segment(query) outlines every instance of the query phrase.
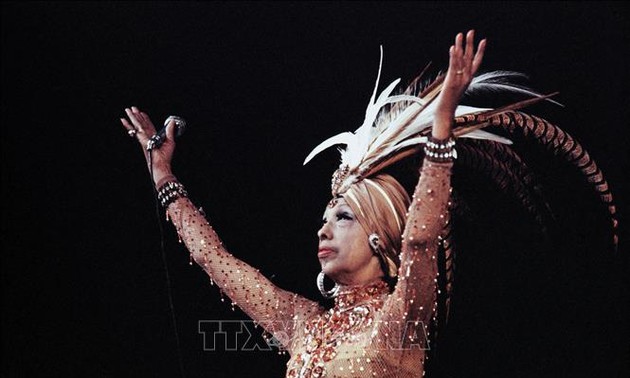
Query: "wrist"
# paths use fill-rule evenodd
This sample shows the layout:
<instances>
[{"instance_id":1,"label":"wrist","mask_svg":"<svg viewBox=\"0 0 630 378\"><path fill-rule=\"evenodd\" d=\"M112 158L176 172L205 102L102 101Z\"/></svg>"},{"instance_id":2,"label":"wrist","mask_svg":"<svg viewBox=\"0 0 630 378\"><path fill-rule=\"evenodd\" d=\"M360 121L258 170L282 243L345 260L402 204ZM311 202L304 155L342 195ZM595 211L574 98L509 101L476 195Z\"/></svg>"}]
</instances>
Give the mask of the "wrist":
<instances>
[{"instance_id":1,"label":"wrist","mask_svg":"<svg viewBox=\"0 0 630 378\"><path fill-rule=\"evenodd\" d=\"M431 134L431 137L436 140L445 140L450 139L448 138L452 136L452 134L450 130L433 130Z\"/></svg>"},{"instance_id":2,"label":"wrist","mask_svg":"<svg viewBox=\"0 0 630 378\"><path fill-rule=\"evenodd\" d=\"M438 139L436 136L429 137L424 147L425 158L433 162L448 162L452 161L457 158L457 153L455 149L455 138L451 135L447 135L447 137Z\"/></svg>"},{"instance_id":3,"label":"wrist","mask_svg":"<svg viewBox=\"0 0 630 378\"><path fill-rule=\"evenodd\" d=\"M157 192L157 196L158 200L162 207L166 209L170 204L174 202L179 198L187 198L188 194L186 190L182 184L176 181L165 181L162 185L158 187Z\"/></svg>"},{"instance_id":4,"label":"wrist","mask_svg":"<svg viewBox=\"0 0 630 378\"><path fill-rule=\"evenodd\" d=\"M436 115L434 119L432 131L431 133L433 138L440 140L448 139L452 134L453 113L443 115Z\"/></svg>"},{"instance_id":5,"label":"wrist","mask_svg":"<svg viewBox=\"0 0 630 378\"><path fill-rule=\"evenodd\" d=\"M160 173L154 172L153 178L156 189L160 188L162 186L167 182L173 181L177 181L177 179L175 175L173 175L170 171L166 171L164 172L158 172Z\"/></svg>"}]
</instances>

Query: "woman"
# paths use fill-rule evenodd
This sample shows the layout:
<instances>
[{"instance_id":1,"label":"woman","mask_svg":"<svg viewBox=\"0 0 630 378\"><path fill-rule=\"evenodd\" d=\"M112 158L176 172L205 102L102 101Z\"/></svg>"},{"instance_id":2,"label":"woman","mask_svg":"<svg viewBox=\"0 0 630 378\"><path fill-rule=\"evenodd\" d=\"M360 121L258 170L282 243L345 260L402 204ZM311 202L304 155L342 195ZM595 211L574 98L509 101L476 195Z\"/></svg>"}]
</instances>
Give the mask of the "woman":
<instances>
[{"instance_id":1,"label":"woman","mask_svg":"<svg viewBox=\"0 0 630 378\"><path fill-rule=\"evenodd\" d=\"M420 97L407 94L389 97L395 82L376 99L375 92L366 114L366 121L354 134L344 133L330 139L314 150L307 160L326 147L341 143L347 145L340 168L333 175L332 198L324 212L323 224L317 234L319 242L318 256L322 271L317 281L323 295L335 298L335 306L327 311L316 302L276 287L256 270L229 254L212 228L187 197L186 191L170 170L174 147L175 121L169 123L164 144L150 152L145 148L156 131L148 115L134 107L125 110L129 119L120 120L131 136L137 137L151 168L158 195L177 231L195 260L230 298L286 348L291 356L287 366L287 377L415 377L422 376L431 327L436 320L438 271L436 255L442 232L447 224L452 161L455 156L453 133L453 125L461 96L470 84L482 61L486 43L482 40L475 51L473 30L463 36L460 32L451 47L448 71L437 85L426 88ZM415 152L417 144L424 144L424 160L417 185L411 200L402 186L382 169ZM397 116L385 127L378 126L377 115L386 104ZM427 112L430 129L414 129ZM324 275L335 281L335 287L328 292L323 287ZM479 137L492 138L472 127Z\"/></svg>"}]
</instances>

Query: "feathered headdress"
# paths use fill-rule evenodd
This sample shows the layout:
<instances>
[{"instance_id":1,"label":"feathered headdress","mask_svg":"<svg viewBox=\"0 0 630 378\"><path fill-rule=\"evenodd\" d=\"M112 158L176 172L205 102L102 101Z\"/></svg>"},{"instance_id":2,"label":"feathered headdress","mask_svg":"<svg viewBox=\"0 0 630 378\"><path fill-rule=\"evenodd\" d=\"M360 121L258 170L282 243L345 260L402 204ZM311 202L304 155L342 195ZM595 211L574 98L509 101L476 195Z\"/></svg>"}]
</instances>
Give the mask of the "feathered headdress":
<instances>
[{"instance_id":1,"label":"feathered headdress","mask_svg":"<svg viewBox=\"0 0 630 378\"><path fill-rule=\"evenodd\" d=\"M566 132L542 119L516 111L535 102L545 100L558 103L548 98L556 94L543 95L523 86L512 83L515 78L525 78L524 74L508 71L494 71L474 77L465 93L469 98L481 92L505 92L526 95L529 99L495 109L460 105L456 108L453 132L454 136L461 139L458 143L461 163L486 175L502 189L512 189L530 212L540 219L540 206L531 196L538 191L528 168L510 146L513 142L506 138L481 129L492 125L510 134L520 134L541 144L556 155L562 157L580 170L608 208L613 228L613 244L617 245L615 209L607 182L596 164L578 142ZM440 75L429 85L419 89L418 84L426 69L401 93L392 95L401 79L396 79L376 97L383 63L383 50L381 45L380 61L375 87L366 110L364 122L353 132L344 132L329 138L313 149L305 159L304 165L322 151L334 145L346 145L341 151L341 164L333 175L331 189L334 197L344 193L353 184L371 176L412 154L422 153L420 147L426 143L433 123L436 106L435 100L441 91L444 76ZM465 142L460 138L467 138L470 142Z\"/></svg>"},{"instance_id":2,"label":"feathered headdress","mask_svg":"<svg viewBox=\"0 0 630 378\"><path fill-rule=\"evenodd\" d=\"M304 165L322 151L334 145L343 144L346 149L340 149L341 163L333 178L332 188L333 196L344 193L350 185L374 174L414 152L417 147L427 142L427 137L434 119L435 101L441 89L443 77L441 76L419 94L414 93L416 85L422 74L402 94L391 95L401 79L396 79L376 98L383 61L383 52L382 47L378 73L374 90L366 111L363 123L355 132L343 132L326 140L313 149L304 161ZM520 86L509 83L507 79L522 75L514 72L498 71L474 77L466 93L482 90L505 90L527 94L538 100L546 97ZM493 110L459 105L456 110L456 116L475 114L480 118L454 131L457 137L483 139L511 145L511 141L480 129L487 125L483 116L491 114ZM386 105L390 105L389 111L382 111Z\"/></svg>"},{"instance_id":3,"label":"feathered headdress","mask_svg":"<svg viewBox=\"0 0 630 378\"><path fill-rule=\"evenodd\" d=\"M530 169L511 146L511 140L481 129L490 126L510 135L534 142L579 170L607 208L612 228L612 244L615 251L618 245L616 212L611 191L603 174L595 162L577 140L561 129L543 119L517 111L526 106L544 100L558 104L549 98L555 94L542 95L522 86L512 83L513 79L525 78L524 74L507 71L494 71L474 77L465 93L469 99L480 92L508 92L527 96L529 99L498 108L483 108L460 105L456 108L453 131L454 137L458 138L457 146L459 156L456 166L479 176L487 178L500 190L512 193L535 219L544 232L543 214L551 214L549 203L545 201ZM427 68L401 93L392 95L400 79L395 80L376 97L383 60L383 51L381 45L381 54L375 87L366 111L362 125L353 132L344 132L327 139L312 150L305 160L304 165L322 151L334 145L346 145L340 150L341 160L339 168L334 172L331 186L333 198L346 192L354 184L379 173L385 168L413 154L421 154L431 131L436 106L435 101L442 88L444 76L440 75L430 84L422 88L418 85ZM448 319L454 276L454 247L452 236L451 222L447 222L440 239L440 258L443 263L439 268L443 273L443 296L441 302L445 309L444 320ZM454 209L467 206L459 196L453 203Z\"/></svg>"},{"instance_id":4,"label":"feathered headdress","mask_svg":"<svg viewBox=\"0 0 630 378\"><path fill-rule=\"evenodd\" d=\"M453 133L458 140L459 159L456 166L488 179L503 191L511 192L544 230L543 214L551 214L549 203L545 201L530 169L511 146L512 141L481 129L490 126L511 135L519 136L535 142L554 155L561 158L579 170L607 208L612 228L612 244L615 251L618 245L616 210L608 183L595 162L577 140L561 129L543 119L516 111L543 99L558 104L548 98L556 94L542 95L522 86L511 83L513 79L524 78L524 74L508 71L496 71L483 74L474 78L464 94L470 98L480 92L504 92L526 95L529 99L495 109L474 107L461 105L456 108ZM353 184L377 174L385 168L413 154L422 154L422 146L427 143L427 137L431 131L436 106L435 101L441 90L444 76L439 76L430 84L420 89L418 84L427 68L400 94L391 95L401 79L394 81L376 97L382 67L383 51L381 45L381 54L375 87L366 111L362 125L353 132L344 132L327 139L312 150L305 160L304 165L322 151L334 145L346 145L341 151L341 163L333 175L331 187L333 198L346 192ZM444 273L445 287L443 300L447 320L454 276L454 248L450 221L442 232L440 253L444 265L440 268ZM461 198L453 203L456 207Z\"/></svg>"}]
</instances>

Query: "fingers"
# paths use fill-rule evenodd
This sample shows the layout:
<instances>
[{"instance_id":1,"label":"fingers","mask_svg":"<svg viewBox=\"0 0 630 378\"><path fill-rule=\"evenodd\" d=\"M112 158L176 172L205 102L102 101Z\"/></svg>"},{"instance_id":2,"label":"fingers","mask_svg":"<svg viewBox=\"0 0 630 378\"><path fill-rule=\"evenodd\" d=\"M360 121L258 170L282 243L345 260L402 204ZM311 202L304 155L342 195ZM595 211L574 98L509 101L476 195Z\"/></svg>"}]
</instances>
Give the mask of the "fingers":
<instances>
[{"instance_id":1,"label":"fingers","mask_svg":"<svg viewBox=\"0 0 630 378\"><path fill-rule=\"evenodd\" d=\"M123 126L127 131L128 135L133 138L136 138L137 134L137 129L132 125L125 119L124 118L120 118L120 120Z\"/></svg>"},{"instance_id":2,"label":"fingers","mask_svg":"<svg viewBox=\"0 0 630 378\"><path fill-rule=\"evenodd\" d=\"M142 124L146 124L151 123L151 122L147 114L139 110L137 107L133 106L131 107L131 111L135 116Z\"/></svg>"},{"instance_id":3,"label":"fingers","mask_svg":"<svg viewBox=\"0 0 630 378\"><path fill-rule=\"evenodd\" d=\"M472 63L472 74L475 74L477 71L482 62L486 46L486 39L484 39L480 41L480 42Z\"/></svg>"},{"instance_id":4,"label":"fingers","mask_svg":"<svg viewBox=\"0 0 630 378\"><path fill-rule=\"evenodd\" d=\"M456 57L461 60L461 56L463 51L462 44L463 39L463 35L462 33L458 33L456 36L455 41L455 49Z\"/></svg>"},{"instance_id":5,"label":"fingers","mask_svg":"<svg viewBox=\"0 0 630 378\"><path fill-rule=\"evenodd\" d=\"M125 108L125 112L130 121L134 128L140 132L143 132L142 127L142 125L136 116L136 114L129 108Z\"/></svg>"},{"instance_id":6,"label":"fingers","mask_svg":"<svg viewBox=\"0 0 630 378\"><path fill-rule=\"evenodd\" d=\"M463 74L465 66L465 51L462 45L463 41L463 33L458 33L455 38L454 45L452 45L449 51L450 55L449 66L449 72L452 74L459 75Z\"/></svg>"},{"instance_id":7,"label":"fingers","mask_svg":"<svg viewBox=\"0 0 630 378\"><path fill-rule=\"evenodd\" d=\"M172 141L176 140L175 139L176 123L177 122L173 119L171 119L168 124L166 128L166 134L167 140Z\"/></svg>"},{"instance_id":8,"label":"fingers","mask_svg":"<svg viewBox=\"0 0 630 378\"><path fill-rule=\"evenodd\" d=\"M471 60L473 56L474 44L474 34L475 34L474 30L469 30L466 36L466 43L464 55L464 60L467 62Z\"/></svg>"},{"instance_id":9,"label":"fingers","mask_svg":"<svg viewBox=\"0 0 630 378\"><path fill-rule=\"evenodd\" d=\"M450 67L453 72L458 71L462 69L463 63L462 59L463 55L462 43L463 37L462 33L458 33L455 38L454 44L452 47L452 53L450 59Z\"/></svg>"},{"instance_id":10,"label":"fingers","mask_svg":"<svg viewBox=\"0 0 630 378\"><path fill-rule=\"evenodd\" d=\"M450 73L459 76L463 79L470 80L477 71L482 62L486 44L486 40L485 39L480 42L476 52L474 43L475 35L474 29L467 32L465 38L463 33L458 33L455 38L454 44L449 51L450 55L449 68Z\"/></svg>"},{"instance_id":11,"label":"fingers","mask_svg":"<svg viewBox=\"0 0 630 378\"><path fill-rule=\"evenodd\" d=\"M126 108L125 111L129 120L138 133L144 133L149 136L155 134L155 129L150 119L146 113L141 112L137 107L133 106L130 108Z\"/></svg>"},{"instance_id":12,"label":"fingers","mask_svg":"<svg viewBox=\"0 0 630 378\"><path fill-rule=\"evenodd\" d=\"M128 118L120 118L121 123L126 130L130 137L136 137L141 144L145 144L151 136L155 134L155 129L148 115L137 108L138 107L133 106L129 108L125 108L125 112Z\"/></svg>"}]
</instances>

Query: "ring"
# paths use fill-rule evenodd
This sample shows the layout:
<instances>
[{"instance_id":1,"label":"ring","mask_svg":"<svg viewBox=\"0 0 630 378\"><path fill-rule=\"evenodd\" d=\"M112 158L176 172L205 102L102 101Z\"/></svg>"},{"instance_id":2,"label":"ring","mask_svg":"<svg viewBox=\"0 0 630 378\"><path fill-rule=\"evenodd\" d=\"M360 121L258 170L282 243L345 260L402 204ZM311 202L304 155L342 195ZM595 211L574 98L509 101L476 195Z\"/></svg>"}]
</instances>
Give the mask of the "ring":
<instances>
[{"instance_id":1,"label":"ring","mask_svg":"<svg viewBox=\"0 0 630 378\"><path fill-rule=\"evenodd\" d=\"M464 71L462 70L458 70L457 72L456 70L456 75L462 75Z\"/></svg>"},{"instance_id":2,"label":"ring","mask_svg":"<svg viewBox=\"0 0 630 378\"><path fill-rule=\"evenodd\" d=\"M134 138L136 136L137 132L137 130L133 129L129 129L128 131L128 135L132 138Z\"/></svg>"}]
</instances>

